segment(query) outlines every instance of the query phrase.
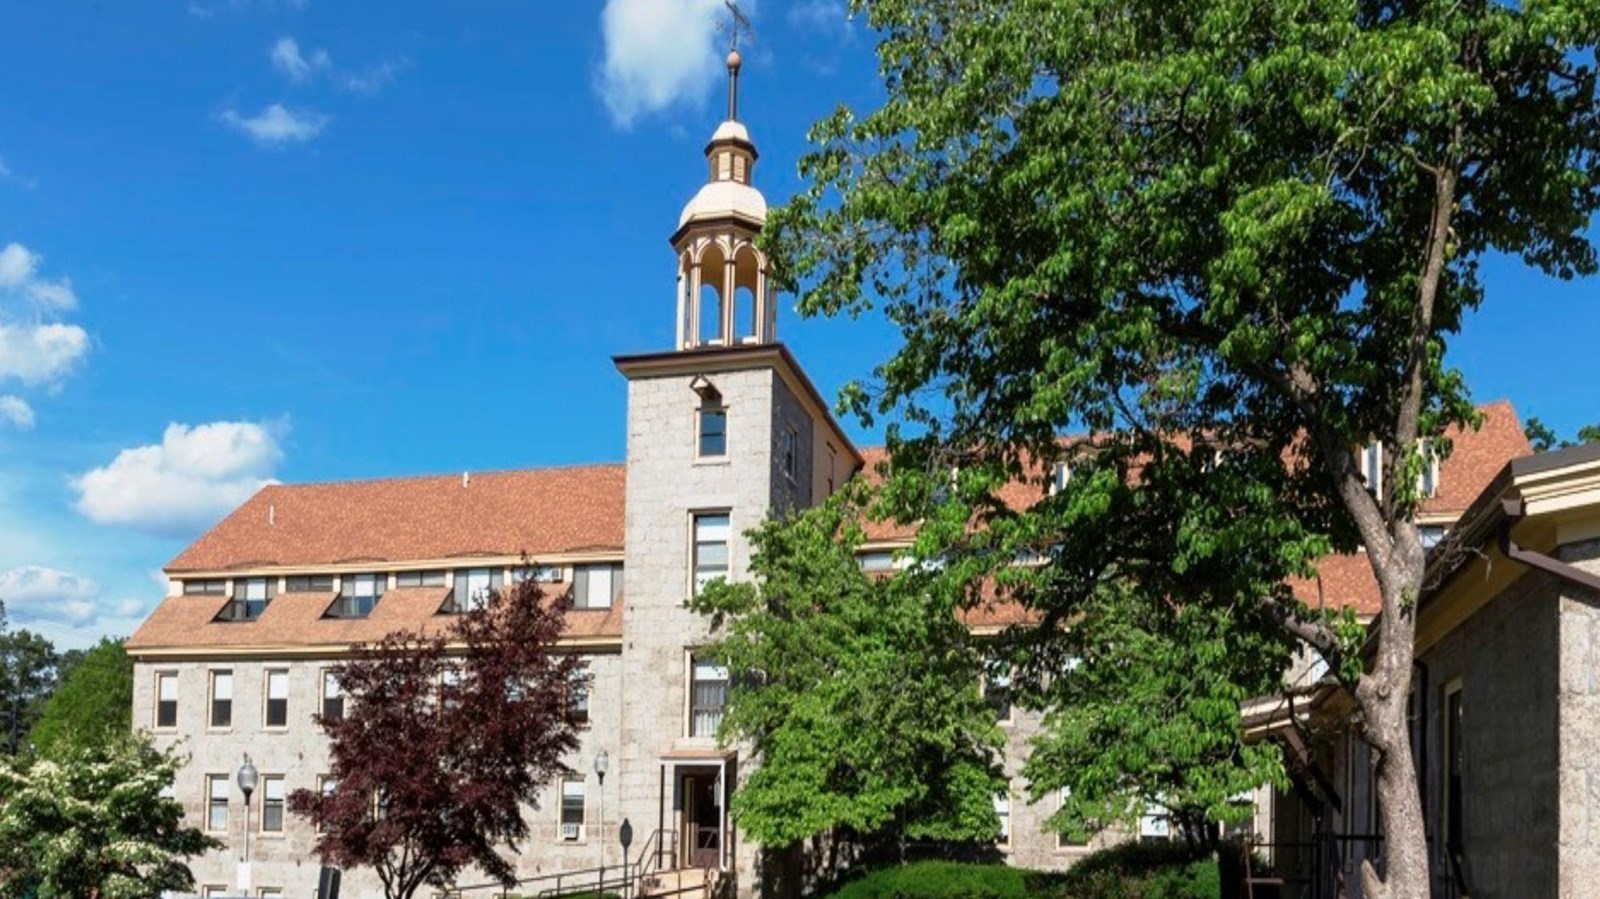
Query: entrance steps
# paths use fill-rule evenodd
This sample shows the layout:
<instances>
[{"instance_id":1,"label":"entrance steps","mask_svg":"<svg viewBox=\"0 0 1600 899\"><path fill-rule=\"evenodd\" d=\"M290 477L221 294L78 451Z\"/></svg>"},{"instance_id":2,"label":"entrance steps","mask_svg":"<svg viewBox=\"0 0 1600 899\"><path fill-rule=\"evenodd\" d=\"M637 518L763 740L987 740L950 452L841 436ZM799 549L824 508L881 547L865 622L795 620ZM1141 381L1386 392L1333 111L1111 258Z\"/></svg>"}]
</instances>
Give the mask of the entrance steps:
<instances>
[{"instance_id":1,"label":"entrance steps","mask_svg":"<svg viewBox=\"0 0 1600 899\"><path fill-rule=\"evenodd\" d=\"M717 873L712 869L697 867L687 867L648 873L641 878L637 894L640 899L676 897L680 899L707 899L711 897Z\"/></svg>"}]
</instances>

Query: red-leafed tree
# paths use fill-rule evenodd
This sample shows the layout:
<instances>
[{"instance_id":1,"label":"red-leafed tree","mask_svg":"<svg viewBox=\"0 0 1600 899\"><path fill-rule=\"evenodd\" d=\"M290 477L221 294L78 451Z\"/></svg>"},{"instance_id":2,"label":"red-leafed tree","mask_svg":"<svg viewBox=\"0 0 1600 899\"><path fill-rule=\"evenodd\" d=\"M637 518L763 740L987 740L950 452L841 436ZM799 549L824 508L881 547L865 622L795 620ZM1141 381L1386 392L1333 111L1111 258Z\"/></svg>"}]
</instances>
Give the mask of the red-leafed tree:
<instances>
[{"instance_id":1,"label":"red-leafed tree","mask_svg":"<svg viewBox=\"0 0 1600 899\"><path fill-rule=\"evenodd\" d=\"M331 784L322 791L299 790L289 797L290 810L311 820L320 833L315 849L325 865L374 868L389 899L409 899L422 887L447 887L471 865L510 886L515 869L499 852L528 835L522 806L534 806L536 790L566 769L562 760L579 745L565 705L576 660L553 649L565 626L562 603L547 601L532 579L492 594L482 606L465 612L439 634L396 633L373 645L360 645L338 675L347 701L343 716L316 718L331 741Z\"/></svg>"}]
</instances>

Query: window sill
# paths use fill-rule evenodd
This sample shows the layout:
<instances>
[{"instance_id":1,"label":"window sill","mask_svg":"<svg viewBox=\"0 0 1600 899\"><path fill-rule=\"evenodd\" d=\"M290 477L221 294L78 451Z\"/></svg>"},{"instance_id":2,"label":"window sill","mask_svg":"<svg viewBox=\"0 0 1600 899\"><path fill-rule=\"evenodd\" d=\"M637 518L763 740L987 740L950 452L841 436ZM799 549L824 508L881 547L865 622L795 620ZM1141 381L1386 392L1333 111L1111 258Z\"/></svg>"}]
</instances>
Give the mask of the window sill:
<instances>
[{"instance_id":1,"label":"window sill","mask_svg":"<svg viewBox=\"0 0 1600 899\"><path fill-rule=\"evenodd\" d=\"M694 466L726 466L731 465L731 457L727 456L722 456L718 457L696 457L693 461Z\"/></svg>"}]
</instances>

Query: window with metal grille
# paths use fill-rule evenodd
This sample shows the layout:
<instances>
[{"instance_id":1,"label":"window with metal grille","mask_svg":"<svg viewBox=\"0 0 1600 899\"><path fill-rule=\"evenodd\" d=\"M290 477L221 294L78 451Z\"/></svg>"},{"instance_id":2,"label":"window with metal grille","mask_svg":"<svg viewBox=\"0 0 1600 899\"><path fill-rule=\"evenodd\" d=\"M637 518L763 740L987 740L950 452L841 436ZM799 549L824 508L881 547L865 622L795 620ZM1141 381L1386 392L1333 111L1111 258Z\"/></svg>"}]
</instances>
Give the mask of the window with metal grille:
<instances>
[{"instance_id":1,"label":"window with metal grille","mask_svg":"<svg viewBox=\"0 0 1600 899\"><path fill-rule=\"evenodd\" d=\"M233 673L228 670L211 671L211 689L210 726L214 728L226 728L231 726L231 716L233 701Z\"/></svg>"},{"instance_id":2,"label":"window with metal grille","mask_svg":"<svg viewBox=\"0 0 1600 899\"><path fill-rule=\"evenodd\" d=\"M289 679L288 672L283 670L271 670L266 673L266 687L265 726L270 727L287 727L288 709Z\"/></svg>"},{"instance_id":3,"label":"window with metal grille","mask_svg":"<svg viewBox=\"0 0 1600 899\"><path fill-rule=\"evenodd\" d=\"M175 728L177 724L177 697L178 687L176 672L162 672L157 674L157 698L155 724L156 728Z\"/></svg>"},{"instance_id":4,"label":"window with metal grille","mask_svg":"<svg viewBox=\"0 0 1600 899\"><path fill-rule=\"evenodd\" d=\"M708 661L695 659L692 664L690 715L690 737L715 737L720 725L727 698L729 675L727 668Z\"/></svg>"}]
</instances>

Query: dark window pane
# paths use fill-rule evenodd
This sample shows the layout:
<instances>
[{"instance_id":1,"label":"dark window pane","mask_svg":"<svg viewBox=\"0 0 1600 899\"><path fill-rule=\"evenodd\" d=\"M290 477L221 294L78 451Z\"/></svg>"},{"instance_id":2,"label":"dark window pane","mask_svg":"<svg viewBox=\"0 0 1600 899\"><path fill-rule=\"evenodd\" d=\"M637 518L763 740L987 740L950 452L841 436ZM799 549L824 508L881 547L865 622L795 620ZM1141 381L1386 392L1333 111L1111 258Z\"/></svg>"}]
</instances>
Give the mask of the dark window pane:
<instances>
[{"instance_id":1,"label":"dark window pane","mask_svg":"<svg viewBox=\"0 0 1600 899\"><path fill-rule=\"evenodd\" d=\"M330 697L323 700L323 718L330 721L335 721L342 720L344 712L344 701L342 697Z\"/></svg>"},{"instance_id":2,"label":"dark window pane","mask_svg":"<svg viewBox=\"0 0 1600 899\"><path fill-rule=\"evenodd\" d=\"M287 721L287 699L269 699L267 703L266 725L276 727L286 726Z\"/></svg>"},{"instance_id":3,"label":"dark window pane","mask_svg":"<svg viewBox=\"0 0 1600 899\"><path fill-rule=\"evenodd\" d=\"M722 409L701 409L699 416L699 456L721 456L726 454L726 411Z\"/></svg>"},{"instance_id":4,"label":"dark window pane","mask_svg":"<svg viewBox=\"0 0 1600 899\"><path fill-rule=\"evenodd\" d=\"M158 703L157 718L157 727L175 727L177 719L177 702L173 700L163 700Z\"/></svg>"},{"instance_id":5,"label":"dark window pane","mask_svg":"<svg viewBox=\"0 0 1600 899\"><path fill-rule=\"evenodd\" d=\"M232 703L231 699L214 699L212 703L211 716L211 727L231 727L231 713Z\"/></svg>"}]
</instances>

